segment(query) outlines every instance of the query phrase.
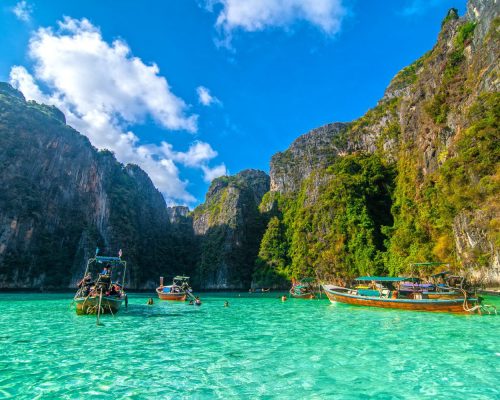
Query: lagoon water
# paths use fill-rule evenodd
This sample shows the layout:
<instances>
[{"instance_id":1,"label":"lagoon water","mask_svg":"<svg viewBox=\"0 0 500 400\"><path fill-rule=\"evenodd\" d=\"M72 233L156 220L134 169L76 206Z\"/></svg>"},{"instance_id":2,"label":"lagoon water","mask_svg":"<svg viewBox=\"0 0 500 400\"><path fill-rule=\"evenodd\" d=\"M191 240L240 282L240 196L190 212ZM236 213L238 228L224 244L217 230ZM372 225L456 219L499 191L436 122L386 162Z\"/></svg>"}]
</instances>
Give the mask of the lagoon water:
<instances>
[{"instance_id":1,"label":"lagoon water","mask_svg":"<svg viewBox=\"0 0 500 400\"><path fill-rule=\"evenodd\" d=\"M102 318L103 326L96 326L95 316L77 316L70 306L72 294L0 294L0 398L31 399L118 399L170 399L260 399L500 399L500 316L467 316L362 308L330 303L326 300L291 300L281 303L277 293L257 294L204 294L202 307L189 306L185 303L155 301L153 306L146 305L146 295L130 295L128 310L122 309L115 318L107 315ZM500 306L499 298L486 300ZM224 300L231 302L228 308L223 307Z\"/></svg>"}]
</instances>

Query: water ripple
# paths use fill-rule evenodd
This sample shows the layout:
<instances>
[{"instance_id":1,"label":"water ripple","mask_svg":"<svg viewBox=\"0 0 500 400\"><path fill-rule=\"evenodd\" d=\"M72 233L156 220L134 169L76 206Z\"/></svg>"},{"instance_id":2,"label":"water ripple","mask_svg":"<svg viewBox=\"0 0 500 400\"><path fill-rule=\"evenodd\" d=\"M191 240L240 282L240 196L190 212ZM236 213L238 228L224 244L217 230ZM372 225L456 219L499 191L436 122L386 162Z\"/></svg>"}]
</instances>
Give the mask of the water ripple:
<instances>
[{"instance_id":1,"label":"water ripple","mask_svg":"<svg viewBox=\"0 0 500 400\"><path fill-rule=\"evenodd\" d=\"M147 297L131 296L129 310L122 310L116 317L104 316L99 327L92 316L77 316L69 307L71 295L41 295L0 294L0 349L0 398L33 399L59 398L63 399L86 398L113 399L179 398L194 399L218 398L231 399L249 398L368 399L499 399L498 379L500 365L498 333L500 318L421 313L360 308L330 304L326 301L309 301L293 300L283 303L274 296L205 295L202 308L179 303L157 302L152 306L145 305ZM231 303L229 308L222 307L226 298Z\"/></svg>"}]
</instances>

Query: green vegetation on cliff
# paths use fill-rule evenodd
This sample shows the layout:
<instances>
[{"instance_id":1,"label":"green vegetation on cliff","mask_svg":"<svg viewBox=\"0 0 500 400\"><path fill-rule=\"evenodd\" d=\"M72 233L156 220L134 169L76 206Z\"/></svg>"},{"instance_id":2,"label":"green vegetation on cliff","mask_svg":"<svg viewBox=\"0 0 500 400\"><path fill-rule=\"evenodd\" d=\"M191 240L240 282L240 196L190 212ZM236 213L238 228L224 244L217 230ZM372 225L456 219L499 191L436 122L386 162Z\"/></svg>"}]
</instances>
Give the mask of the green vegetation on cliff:
<instances>
[{"instance_id":1,"label":"green vegetation on cliff","mask_svg":"<svg viewBox=\"0 0 500 400\"><path fill-rule=\"evenodd\" d=\"M467 270L492 268L500 245L500 229L498 200L500 189L500 143L498 139L500 115L500 95L494 89L496 70L483 50L491 47L496 18L478 49L471 48L478 22L459 19L456 10L451 10L443 24L443 30L434 49L395 76L381 103L348 126L341 136L343 153L337 154L338 138L332 139L330 165L316 164L305 178L299 179L300 173L280 164L278 180L283 183L292 180L301 182L300 189L293 192L272 193L264 199L263 209L272 209L274 213L262 240L255 277L267 280L318 275L324 278L351 277L361 274L395 274L407 272L410 263L430 260L447 262ZM314 138L310 138L311 146L315 146ZM322 152L329 148L323 144Z\"/></svg>"},{"instance_id":2,"label":"green vegetation on cliff","mask_svg":"<svg viewBox=\"0 0 500 400\"><path fill-rule=\"evenodd\" d=\"M281 198L278 202L280 218L276 216L271 219L261 244L256 276L270 276L272 271L279 276L294 277L322 275L337 276L350 276L358 274L378 273L382 271L381 254L385 249L385 237L383 227L393 224L390 212L392 186L394 179L393 167L384 163L377 154L359 154L338 158L330 167L305 181L299 194L295 197Z\"/></svg>"}]
</instances>

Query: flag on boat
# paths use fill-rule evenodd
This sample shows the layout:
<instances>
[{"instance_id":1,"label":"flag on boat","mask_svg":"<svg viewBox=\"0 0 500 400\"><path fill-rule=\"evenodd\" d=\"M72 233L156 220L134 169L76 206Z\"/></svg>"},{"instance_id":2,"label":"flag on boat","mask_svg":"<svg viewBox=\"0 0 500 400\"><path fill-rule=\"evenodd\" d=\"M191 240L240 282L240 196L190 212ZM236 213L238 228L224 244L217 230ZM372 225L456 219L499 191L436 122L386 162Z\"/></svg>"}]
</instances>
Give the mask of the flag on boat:
<instances>
[{"instance_id":1,"label":"flag on boat","mask_svg":"<svg viewBox=\"0 0 500 400\"><path fill-rule=\"evenodd\" d=\"M118 253L118 255L121 259L122 255L122 249L120 249Z\"/></svg>"}]
</instances>

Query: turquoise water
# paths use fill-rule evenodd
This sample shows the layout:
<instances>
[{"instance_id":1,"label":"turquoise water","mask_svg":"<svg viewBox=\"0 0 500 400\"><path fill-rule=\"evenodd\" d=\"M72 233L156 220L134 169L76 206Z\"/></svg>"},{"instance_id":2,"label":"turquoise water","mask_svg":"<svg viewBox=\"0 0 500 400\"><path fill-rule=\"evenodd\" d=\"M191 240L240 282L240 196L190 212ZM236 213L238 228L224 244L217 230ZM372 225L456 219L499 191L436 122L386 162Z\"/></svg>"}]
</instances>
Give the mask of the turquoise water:
<instances>
[{"instance_id":1,"label":"turquoise water","mask_svg":"<svg viewBox=\"0 0 500 400\"><path fill-rule=\"evenodd\" d=\"M116 317L104 316L102 326L96 326L94 316L78 316L69 308L72 294L0 294L0 398L87 399L143 398L244 399L427 399L500 399L500 316L465 316L350 307L325 301L290 300L282 304L275 294L232 294L202 294L203 305L199 307L156 300L153 306L146 306L147 296L131 295L128 311L123 309ZM223 308L224 299L230 301L230 307Z\"/></svg>"}]
</instances>

